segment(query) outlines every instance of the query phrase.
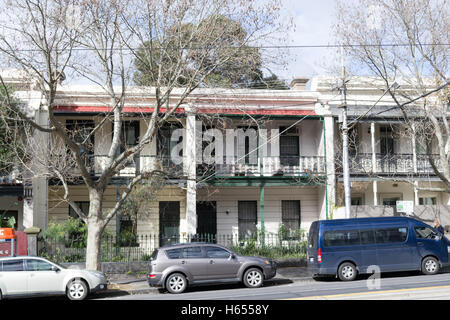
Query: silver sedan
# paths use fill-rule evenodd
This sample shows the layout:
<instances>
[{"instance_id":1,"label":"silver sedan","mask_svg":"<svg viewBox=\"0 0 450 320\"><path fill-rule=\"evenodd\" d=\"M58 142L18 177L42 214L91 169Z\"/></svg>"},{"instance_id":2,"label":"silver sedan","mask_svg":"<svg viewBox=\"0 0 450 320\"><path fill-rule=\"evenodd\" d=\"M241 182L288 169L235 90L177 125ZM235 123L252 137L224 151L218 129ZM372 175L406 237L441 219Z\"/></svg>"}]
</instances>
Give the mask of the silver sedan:
<instances>
[{"instance_id":1,"label":"silver sedan","mask_svg":"<svg viewBox=\"0 0 450 320\"><path fill-rule=\"evenodd\" d=\"M47 295L65 295L72 300L82 300L86 298L87 294L107 289L107 280L104 273L96 271L73 269L69 269L40 257L24 256L19 257L14 257L0 258L0 298Z\"/></svg>"}]
</instances>

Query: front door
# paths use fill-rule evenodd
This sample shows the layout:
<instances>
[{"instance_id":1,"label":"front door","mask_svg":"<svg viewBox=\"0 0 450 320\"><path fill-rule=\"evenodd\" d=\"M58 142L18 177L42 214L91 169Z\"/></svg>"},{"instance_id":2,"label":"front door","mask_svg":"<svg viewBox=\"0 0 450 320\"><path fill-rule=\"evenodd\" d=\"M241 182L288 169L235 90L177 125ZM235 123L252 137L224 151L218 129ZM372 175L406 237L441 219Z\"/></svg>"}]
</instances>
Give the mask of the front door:
<instances>
[{"instance_id":1,"label":"front door","mask_svg":"<svg viewBox=\"0 0 450 320\"><path fill-rule=\"evenodd\" d=\"M197 214L197 233L201 241L215 242L215 238L217 231L217 219L216 202L212 201L204 202L197 202L197 206L196 210Z\"/></svg>"},{"instance_id":2,"label":"front door","mask_svg":"<svg viewBox=\"0 0 450 320\"><path fill-rule=\"evenodd\" d=\"M179 236L180 216L180 203L177 201L160 201L159 204L159 226L160 246L171 243L175 243L180 242Z\"/></svg>"},{"instance_id":3,"label":"front door","mask_svg":"<svg viewBox=\"0 0 450 320\"><path fill-rule=\"evenodd\" d=\"M428 255L433 255L437 256L440 262L444 264L448 262L448 250L447 245L444 239L440 238L437 233L428 227L422 226L417 226L413 228L415 233L417 244L417 248L419 256L417 260L420 261L424 257Z\"/></svg>"},{"instance_id":4,"label":"front door","mask_svg":"<svg viewBox=\"0 0 450 320\"><path fill-rule=\"evenodd\" d=\"M208 278L211 279L234 279L238 277L238 272L241 265L237 259L228 251L222 248L214 246L206 246L206 256L208 260L207 268Z\"/></svg>"},{"instance_id":5,"label":"front door","mask_svg":"<svg viewBox=\"0 0 450 320\"><path fill-rule=\"evenodd\" d=\"M44 261L36 259L27 259L26 262L26 271L28 279L28 292L32 294L35 293L53 293L62 292L64 289L64 285L63 283L65 275L62 271L56 271L52 270L53 265Z\"/></svg>"}]
</instances>

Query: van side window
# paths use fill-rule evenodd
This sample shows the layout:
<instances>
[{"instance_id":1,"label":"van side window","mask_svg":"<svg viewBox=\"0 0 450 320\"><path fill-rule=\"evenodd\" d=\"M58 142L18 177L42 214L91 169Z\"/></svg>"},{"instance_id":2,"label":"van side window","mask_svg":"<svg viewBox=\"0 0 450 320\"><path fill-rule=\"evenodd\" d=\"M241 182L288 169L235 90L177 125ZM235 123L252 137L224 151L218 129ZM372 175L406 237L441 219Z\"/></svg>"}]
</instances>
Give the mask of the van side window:
<instances>
[{"instance_id":1,"label":"van side window","mask_svg":"<svg viewBox=\"0 0 450 320\"><path fill-rule=\"evenodd\" d=\"M385 243L398 243L405 242L407 238L408 230L409 229L405 227L402 227L398 228L391 228L381 229L375 230L375 233L376 243L382 244Z\"/></svg>"},{"instance_id":2,"label":"van side window","mask_svg":"<svg viewBox=\"0 0 450 320\"><path fill-rule=\"evenodd\" d=\"M419 239L432 239L438 236L437 235L432 229L431 229L427 227L416 227L414 228L416 236Z\"/></svg>"},{"instance_id":3,"label":"van side window","mask_svg":"<svg viewBox=\"0 0 450 320\"><path fill-rule=\"evenodd\" d=\"M360 233L361 240L361 244L365 245L370 244L374 244L376 243L375 240L374 230L361 230Z\"/></svg>"},{"instance_id":4,"label":"van side window","mask_svg":"<svg viewBox=\"0 0 450 320\"><path fill-rule=\"evenodd\" d=\"M358 245L360 244L360 240L359 231L357 230L353 230L349 231L328 231L324 233L324 246L326 247L339 246L354 245Z\"/></svg>"}]
</instances>

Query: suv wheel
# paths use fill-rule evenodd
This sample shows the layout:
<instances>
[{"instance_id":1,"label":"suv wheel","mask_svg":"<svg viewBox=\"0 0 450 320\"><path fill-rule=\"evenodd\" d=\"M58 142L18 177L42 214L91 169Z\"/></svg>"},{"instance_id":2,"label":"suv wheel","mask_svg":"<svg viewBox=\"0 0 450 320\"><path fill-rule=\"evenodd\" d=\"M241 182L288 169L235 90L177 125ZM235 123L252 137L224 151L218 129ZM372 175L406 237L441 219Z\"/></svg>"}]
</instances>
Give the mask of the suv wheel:
<instances>
[{"instance_id":1,"label":"suv wheel","mask_svg":"<svg viewBox=\"0 0 450 320\"><path fill-rule=\"evenodd\" d=\"M86 284L84 281L80 280L76 279L78 280L74 280L67 285L66 296L71 300L81 300L85 299L88 293L88 289Z\"/></svg>"},{"instance_id":2,"label":"suv wheel","mask_svg":"<svg viewBox=\"0 0 450 320\"><path fill-rule=\"evenodd\" d=\"M354 264L350 263L351 262L347 262L340 265L338 271L338 276L340 280L345 281L352 281L356 278L357 274L357 270Z\"/></svg>"},{"instance_id":3,"label":"suv wheel","mask_svg":"<svg viewBox=\"0 0 450 320\"><path fill-rule=\"evenodd\" d=\"M245 272L243 279L244 285L250 288L256 288L262 286L264 277L263 273L258 269L254 268L251 268Z\"/></svg>"},{"instance_id":4,"label":"suv wheel","mask_svg":"<svg viewBox=\"0 0 450 320\"><path fill-rule=\"evenodd\" d=\"M184 292L187 287L187 282L186 278L183 274L179 273L174 273L169 276L166 281L166 287L169 292L173 294L178 294Z\"/></svg>"},{"instance_id":5,"label":"suv wheel","mask_svg":"<svg viewBox=\"0 0 450 320\"><path fill-rule=\"evenodd\" d=\"M422 273L427 275L431 275L436 274L439 272L439 263L437 259L433 257L427 257L423 259L422 264Z\"/></svg>"}]
</instances>

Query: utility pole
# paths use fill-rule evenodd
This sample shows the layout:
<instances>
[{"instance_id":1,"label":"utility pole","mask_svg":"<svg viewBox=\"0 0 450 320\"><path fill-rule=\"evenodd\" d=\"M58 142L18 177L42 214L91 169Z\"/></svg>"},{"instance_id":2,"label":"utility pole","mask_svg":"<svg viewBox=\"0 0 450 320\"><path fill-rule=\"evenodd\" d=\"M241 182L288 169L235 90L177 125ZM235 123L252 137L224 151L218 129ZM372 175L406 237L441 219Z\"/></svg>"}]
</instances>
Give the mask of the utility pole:
<instances>
[{"instance_id":1,"label":"utility pole","mask_svg":"<svg viewBox=\"0 0 450 320\"><path fill-rule=\"evenodd\" d=\"M348 145L348 134L347 111L346 86L346 79L344 61L344 48L345 47L341 46L341 74L342 78L341 97L342 119L342 128L343 150L343 176L344 184L345 206L345 218L351 218L351 196L350 177L349 168Z\"/></svg>"}]
</instances>

